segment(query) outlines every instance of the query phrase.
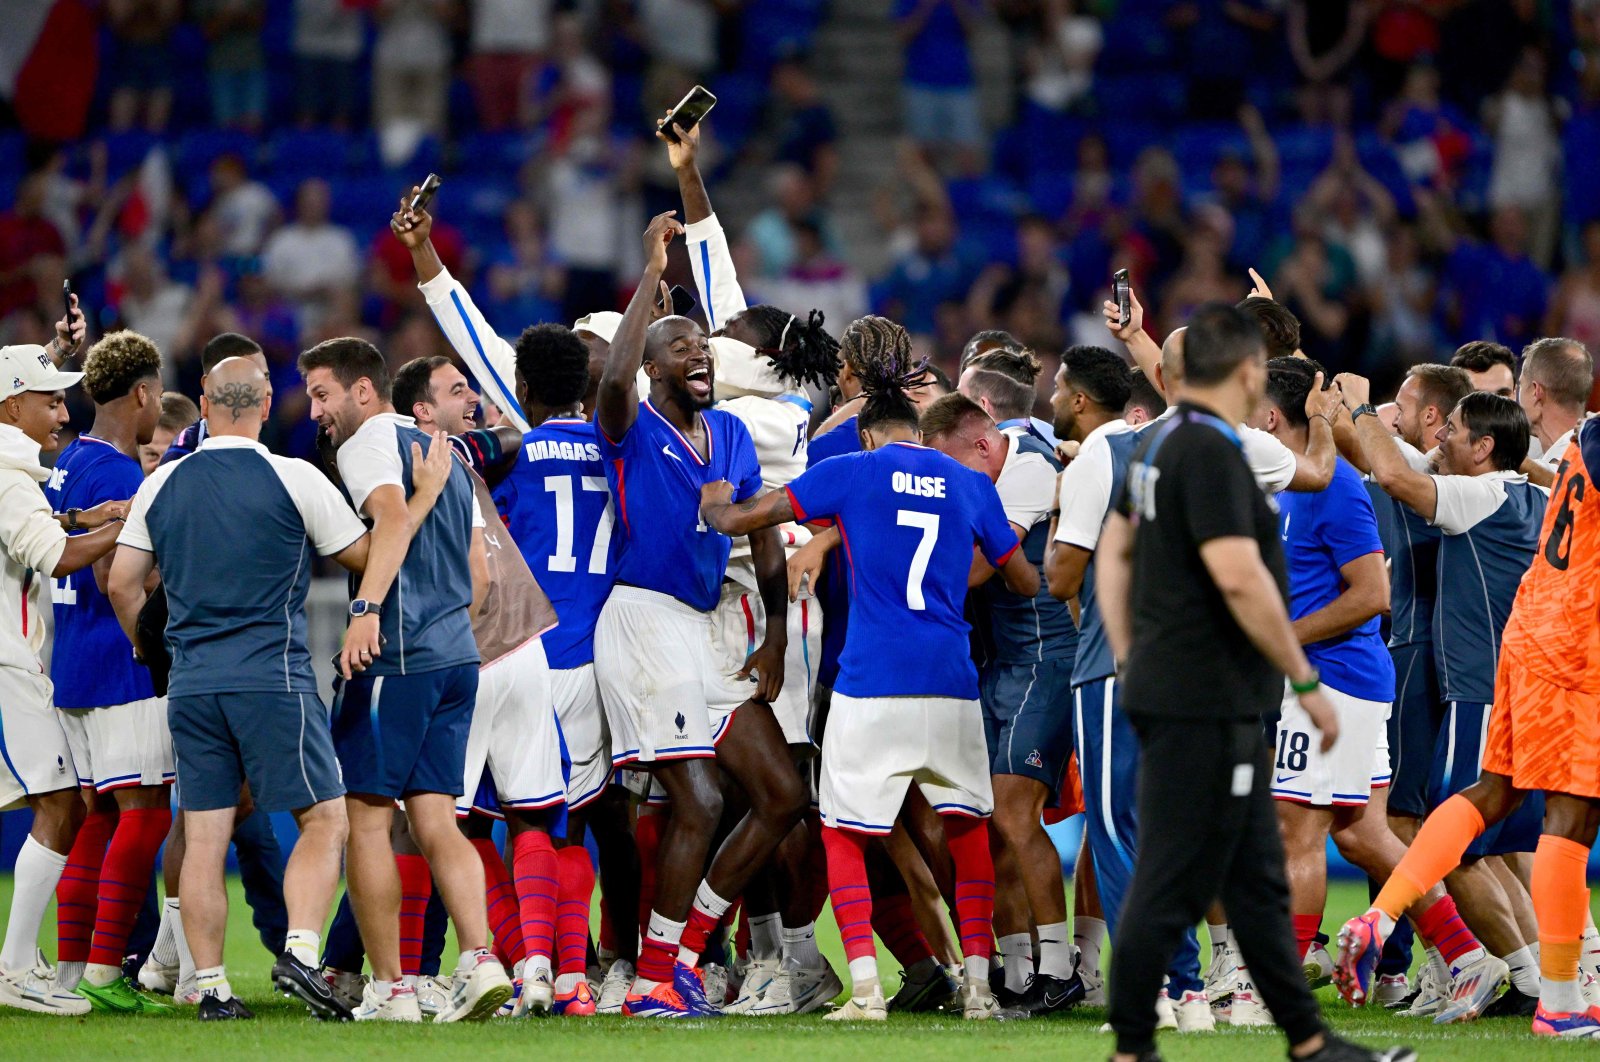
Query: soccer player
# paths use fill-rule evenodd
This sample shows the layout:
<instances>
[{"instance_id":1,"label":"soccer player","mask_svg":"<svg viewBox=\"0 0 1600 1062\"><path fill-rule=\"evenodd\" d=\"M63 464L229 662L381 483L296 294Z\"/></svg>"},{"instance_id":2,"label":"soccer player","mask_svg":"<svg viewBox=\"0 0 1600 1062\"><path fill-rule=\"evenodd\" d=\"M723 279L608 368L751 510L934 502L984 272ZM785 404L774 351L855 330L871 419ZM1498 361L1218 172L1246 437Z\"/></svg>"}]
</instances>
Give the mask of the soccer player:
<instances>
[{"instance_id":1,"label":"soccer player","mask_svg":"<svg viewBox=\"0 0 1600 1062\"><path fill-rule=\"evenodd\" d=\"M113 559L107 556L93 569L56 582L52 589L57 630L51 668L56 700L90 810L76 838L58 891L59 983L79 991L101 1011L128 1012L166 1008L141 995L123 975L122 962L129 934L145 898L155 860L171 825L169 789L174 769L166 702L155 694L149 672L136 662L103 588ZM63 451L45 488L56 510L73 513L106 501L131 499L144 479L137 449L150 441L161 412L161 355L152 342L136 332L112 332L90 348L84 362L83 387L96 406L92 427Z\"/></svg>"},{"instance_id":2,"label":"soccer player","mask_svg":"<svg viewBox=\"0 0 1600 1062\"><path fill-rule=\"evenodd\" d=\"M366 563L369 541L365 528L327 478L306 462L270 456L257 440L271 404L266 376L252 360L234 357L212 367L204 397L209 433L194 454L166 464L138 489L109 578L108 592L127 638L135 640L147 579L159 563L171 613L164 635L174 647L168 701L181 778L180 803L188 823L182 873L184 936L196 962L200 1020L237 1020L254 1016L233 994L222 960L227 913L225 863L241 787L247 776L258 811L293 811L301 833L286 870L289 932L271 974L277 989L300 999L321 1020L349 1020L350 1014L315 970L318 945L337 884L347 825L340 774L305 640L305 606L312 550L358 573ZM420 448L413 455L422 479Z\"/></svg>"},{"instance_id":3,"label":"soccer player","mask_svg":"<svg viewBox=\"0 0 1600 1062\"><path fill-rule=\"evenodd\" d=\"M1527 453L1527 417L1511 399L1479 391L1461 398L1437 433L1440 475L1414 469L1367 404L1370 388L1366 380L1345 374L1337 380L1357 426L1359 442L1380 486L1441 532L1433 638L1443 700L1448 707L1429 784L1431 803L1437 806L1469 786L1482 767L1502 631L1521 580L1534 556L1547 495L1518 471ZM1454 976L1452 1001L1435 1016L1436 1022L1473 1020L1485 1009L1508 978L1507 964L1452 925L1432 927L1419 919L1418 930L1438 947ZM1473 858L1530 850L1536 843L1541 801L1527 800L1515 816L1474 841ZM1372 974L1366 939L1349 924L1342 933L1335 977L1351 1002L1365 1001ZM1527 946L1514 922L1496 930L1486 943L1509 958ZM1402 875L1415 884L1415 875L1402 860L1379 897L1409 891L1393 882ZM1376 927L1379 950L1390 929L1375 919L1363 924ZM1488 936L1488 926L1480 919L1477 929ZM1429 889L1442 874L1425 883Z\"/></svg>"},{"instance_id":4,"label":"soccer player","mask_svg":"<svg viewBox=\"0 0 1600 1062\"><path fill-rule=\"evenodd\" d=\"M1041 591L1032 598L1018 597L995 579L988 579L970 595L975 606L980 688L994 797L997 944L1004 961L1006 1017L1033 1016L1067 1009L1082 1000L1085 988L1076 971L1058 853L1042 826L1044 807L1060 805L1073 747L1069 701L1078 634L1069 606L1051 596L1041 576ZM1043 565L1060 464L1051 445L1034 433L1030 420L1039 363L1033 353L996 350L970 360L960 379L960 395L938 399L922 416L924 443L992 477L1009 520L1032 564ZM1039 941L1039 967L1034 971L1033 932ZM1116 358L1117 379L1126 380L1126 365ZM1119 405L1127 399L1125 391L1113 396Z\"/></svg>"},{"instance_id":5,"label":"soccer player","mask_svg":"<svg viewBox=\"0 0 1600 1062\"><path fill-rule=\"evenodd\" d=\"M1471 379L1474 390L1511 398L1515 396L1517 387L1517 363L1515 354L1502 344L1486 340L1470 341L1459 347L1451 359L1450 366L1464 369Z\"/></svg>"},{"instance_id":6,"label":"soccer player","mask_svg":"<svg viewBox=\"0 0 1600 1062\"><path fill-rule=\"evenodd\" d=\"M40 452L59 449L59 431L68 421L65 390L77 384L82 374L57 370L44 346L18 345L0 348L0 545L4 552L0 594L6 620L0 626L0 730L6 737L0 782L0 808L25 799L34 821L13 868L14 884L4 941L0 946L0 1006L63 1016L80 1016L90 1011L90 1001L58 985L36 947L41 923L60 880L84 814L71 747L52 698L52 686L38 655L48 639L47 583L86 569L113 550L128 503L121 499L57 518L40 487L51 473L39 464ZM68 527L90 533L68 536Z\"/></svg>"},{"instance_id":7,"label":"soccer player","mask_svg":"<svg viewBox=\"0 0 1600 1062\"><path fill-rule=\"evenodd\" d=\"M655 899L627 1007L634 1015L671 1017L714 1012L693 966L731 902L799 819L806 805L804 786L782 748L784 737L769 705L781 692L787 640L787 579L783 547L775 529L751 534L750 549L767 616L764 639L749 652L741 676L758 678L749 698L714 740L708 703L715 695L709 614L717 605L732 543L699 518L699 489L707 481L736 480L743 500L758 492L761 474L749 433L733 415L714 409L714 371L709 342L693 321L671 315L646 325L672 240L683 228L668 212L653 218L643 241L648 264L612 342L596 408L599 446L617 508L621 541L615 586L596 627L596 672L611 733L613 765L648 770L673 804L661 840ZM751 805L705 868L723 801L711 758L742 787ZM651 384L648 398L638 396L640 368Z\"/></svg>"},{"instance_id":8,"label":"soccer player","mask_svg":"<svg viewBox=\"0 0 1600 1062\"><path fill-rule=\"evenodd\" d=\"M1031 598L1039 590L1039 572L1023 553L991 479L921 445L916 408L905 393L922 368L909 363L909 343L889 341L868 348L888 357L868 358L860 367L868 399L858 418L864 452L817 465L785 488L740 503L730 483L707 483L702 509L706 522L730 535L789 521L832 517L839 525L852 587L852 617L823 747L820 799L834 912L844 936L853 982L851 1001L828 1017L837 1020L885 1020L887 1011L877 971L865 861L868 840L888 834L913 782L941 817L956 872L955 900L964 958L963 1013L968 1019L990 1019L997 1007L988 982L994 882L986 822L993 808L982 733L983 722L963 607L976 552L1017 593ZM871 317L856 324L892 331L900 327ZM912 645L916 663L893 664Z\"/></svg>"},{"instance_id":9,"label":"soccer player","mask_svg":"<svg viewBox=\"0 0 1600 1062\"><path fill-rule=\"evenodd\" d=\"M1532 893L1539 927L1541 984L1532 1030L1537 1035L1565 1038L1600 1037L1600 1009L1586 1003L1579 981L1579 956L1587 912L1586 866L1595 835L1600 786L1595 777L1594 730L1600 686L1592 663L1600 649L1595 618L1600 562L1593 477L1600 464L1600 422L1587 420L1564 451L1551 504L1546 507L1537 546L1504 630L1482 771L1477 782L1451 798L1431 814L1370 911L1348 923L1341 935L1340 962L1357 976L1365 969L1395 920L1394 911L1461 861L1475 838L1516 813L1535 791L1545 793L1542 831L1534 859Z\"/></svg>"},{"instance_id":10,"label":"soccer player","mask_svg":"<svg viewBox=\"0 0 1600 1062\"><path fill-rule=\"evenodd\" d=\"M179 433L196 423L200 418L200 411L192 399L180 393L168 391L161 396L161 415L150 442L139 447L139 457L144 473L148 476L159 464L162 457Z\"/></svg>"},{"instance_id":11,"label":"soccer player","mask_svg":"<svg viewBox=\"0 0 1600 1062\"><path fill-rule=\"evenodd\" d=\"M1589 390L1593 385L1593 358L1585 346L1576 340L1556 337L1537 340L1523 350L1521 375L1515 397L1528 416L1531 430L1530 458L1553 473L1563 458L1580 422L1584 419Z\"/></svg>"},{"instance_id":12,"label":"soccer player","mask_svg":"<svg viewBox=\"0 0 1600 1062\"><path fill-rule=\"evenodd\" d=\"M1142 370L1135 369L1130 375L1130 397L1124 409L1122 418L1129 426L1136 427L1156 419L1166 411L1168 403Z\"/></svg>"},{"instance_id":13,"label":"soccer player","mask_svg":"<svg viewBox=\"0 0 1600 1062\"><path fill-rule=\"evenodd\" d=\"M561 761L562 742L542 638L557 627L557 614L502 524L484 530L490 589L483 609L473 617L473 633L482 659L476 703L466 747L466 769L455 813L464 820L472 811L482 783L507 823L511 870L525 956L512 973L517 992L513 1016L549 1013L555 1003L553 962L557 930L557 854L550 834L567 796ZM518 458L522 437L509 425L478 430L472 423L480 398L449 358L431 355L404 364L394 376L393 395L396 408L410 413L422 431L447 433L457 457L471 470L473 490L482 511L493 512L495 507L485 476L499 480ZM480 838L473 842L489 882L505 876L505 868L491 838ZM593 1014L594 1004L585 981L581 992L572 992L561 1004L562 1013ZM576 971L582 974L588 926L584 924L576 951ZM410 893L432 893L425 866ZM570 974L574 960L571 946L562 953ZM416 911L413 937L420 940L421 911Z\"/></svg>"},{"instance_id":14,"label":"soccer player","mask_svg":"<svg viewBox=\"0 0 1600 1062\"><path fill-rule=\"evenodd\" d=\"M226 358L240 357L253 361L268 376L268 385L270 390L270 368L259 344L248 337L235 332L224 332L217 335L207 342L201 353L202 374L200 383L203 394L209 371ZM176 435L160 459L163 463L195 451L209 432L205 418L199 418Z\"/></svg>"},{"instance_id":15,"label":"soccer player","mask_svg":"<svg viewBox=\"0 0 1600 1062\"><path fill-rule=\"evenodd\" d=\"M299 357L313 416L336 448L338 471L354 507L372 521L372 547L355 597L339 666L346 681L333 712L333 734L346 788L350 830L347 872L352 900L374 975L355 1018L420 1021L415 990L399 981L398 882L389 831L395 800L403 798L411 832L432 870L461 944L451 1003L435 1020L487 1019L512 994L512 985L488 947L483 870L470 844L456 827L454 811L465 770L465 745L477 688L479 658L469 619L487 586L482 519L466 468L457 468L436 504L419 522L407 507L413 486L409 442L429 443L410 418L393 411L389 373L377 348L357 338L325 340Z\"/></svg>"}]
</instances>

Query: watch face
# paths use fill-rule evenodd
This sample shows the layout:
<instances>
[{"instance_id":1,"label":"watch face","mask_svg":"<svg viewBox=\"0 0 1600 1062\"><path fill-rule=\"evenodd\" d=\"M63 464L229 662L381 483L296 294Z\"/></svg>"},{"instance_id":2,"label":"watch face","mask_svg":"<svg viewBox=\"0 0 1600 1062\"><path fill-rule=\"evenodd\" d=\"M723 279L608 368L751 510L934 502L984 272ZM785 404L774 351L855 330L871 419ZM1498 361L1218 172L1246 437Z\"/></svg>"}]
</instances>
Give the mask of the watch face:
<instances>
[{"instance_id":1,"label":"watch face","mask_svg":"<svg viewBox=\"0 0 1600 1062\"><path fill-rule=\"evenodd\" d=\"M365 615L368 611L368 604L366 601L358 600L351 603L350 612L352 616L358 616Z\"/></svg>"}]
</instances>

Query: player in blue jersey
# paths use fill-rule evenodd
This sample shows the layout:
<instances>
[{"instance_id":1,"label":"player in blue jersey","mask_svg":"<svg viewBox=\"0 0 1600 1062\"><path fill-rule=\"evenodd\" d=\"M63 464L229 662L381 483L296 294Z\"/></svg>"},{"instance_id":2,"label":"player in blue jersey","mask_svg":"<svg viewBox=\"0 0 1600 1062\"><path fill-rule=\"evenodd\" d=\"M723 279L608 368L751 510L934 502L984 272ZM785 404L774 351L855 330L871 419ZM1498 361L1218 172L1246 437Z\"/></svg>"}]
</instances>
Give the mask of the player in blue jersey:
<instances>
[{"instance_id":1,"label":"player in blue jersey","mask_svg":"<svg viewBox=\"0 0 1600 1062\"><path fill-rule=\"evenodd\" d=\"M627 1009L642 1017L714 1012L692 967L726 909L803 813L807 798L769 703L781 691L787 639L787 584L783 546L775 529L748 536L767 617L765 636L749 655L742 676L756 675L750 700L737 710L714 744L708 705L716 690L709 615L719 600L732 542L701 521L699 491L706 482L734 480L743 499L758 493L762 476L748 432L736 417L712 407L715 379L708 340L696 324L672 315L646 325L671 241L683 228L668 212L653 219L645 235L646 269L612 342L595 409L600 451L617 508L617 582L595 628L595 666L612 738L612 763L648 769L672 802L660 849L656 897ZM723 804L711 757L744 789L751 806L704 868ZM636 393L641 370L651 386L648 399Z\"/></svg>"},{"instance_id":2,"label":"player in blue jersey","mask_svg":"<svg viewBox=\"0 0 1600 1062\"><path fill-rule=\"evenodd\" d=\"M299 357L313 416L337 449L338 471L353 505L373 522L371 554L351 605L351 620L339 661L345 683L333 711L333 734L344 777L350 821L349 871L352 899L375 977L356 1013L357 1019L420 1020L415 991L399 982L398 879L389 835L395 799L403 799L411 833L428 861L462 946L451 1002L436 1020L485 1019L510 997L513 988L501 965L488 950L483 867L455 823L455 798L460 796L465 768L465 747L478 681L479 656L469 621L488 584L481 513L466 468L458 466L437 503L418 524L407 506L413 487L410 442L433 445L410 418L393 411L389 373L378 349L357 338L326 340Z\"/></svg>"},{"instance_id":3,"label":"player in blue jersey","mask_svg":"<svg viewBox=\"0 0 1600 1062\"><path fill-rule=\"evenodd\" d=\"M165 700L156 696L149 672L137 663L103 589L112 558L104 558L93 570L80 572L53 584L57 630L51 673L81 786L90 790L91 813L78 833L58 897L61 979L103 1010L133 1013L158 1006L140 995L122 974L122 960L134 921L142 906L156 857L171 825L169 785L174 771ZM109 334L91 348L85 360L84 388L96 405L93 426L63 452L45 488L55 509L75 513L105 501L131 498L144 479L137 448L150 440L160 414L161 354L147 337L126 331Z\"/></svg>"},{"instance_id":4,"label":"player in blue jersey","mask_svg":"<svg viewBox=\"0 0 1600 1062\"><path fill-rule=\"evenodd\" d=\"M975 670L963 611L975 550L1016 593L1030 596L1039 590L1039 573L1022 552L990 478L920 444L916 409L904 392L923 366L909 364L909 344L888 338L867 345L884 356L863 365L868 400L858 418L864 452L819 464L782 490L740 502L731 483L708 483L701 508L708 523L732 535L793 520L835 519L852 588L850 626L823 746L820 798L834 911L845 938L853 981L852 1000L831 1017L841 1020L884 1020L887 1008L878 979L865 862L868 841L889 833L913 781L941 815L956 874L955 901L964 957L963 1011L968 1018L990 1018L997 1007L988 983L994 882L986 822L993 805ZM904 330L880 318L867 318L851 327L891 335Z\"/></svg>"}]
</instances>

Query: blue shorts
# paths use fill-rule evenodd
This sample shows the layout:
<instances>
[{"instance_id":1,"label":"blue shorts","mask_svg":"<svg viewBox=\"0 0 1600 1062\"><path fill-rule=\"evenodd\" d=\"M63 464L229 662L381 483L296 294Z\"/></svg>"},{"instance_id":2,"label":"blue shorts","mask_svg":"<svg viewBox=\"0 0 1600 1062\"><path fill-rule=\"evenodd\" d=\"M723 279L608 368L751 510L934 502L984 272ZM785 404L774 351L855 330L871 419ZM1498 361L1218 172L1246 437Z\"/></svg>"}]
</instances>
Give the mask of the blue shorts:
<instances>
[{"instance_id":1,"label":"blue shorts","mask_svg":"<svg viewBox=\"0 0 1600 1062\"><path fill-rule=\"evenodd\" d=\"M1388 797L1388 813L1423 818L1433 805L1429 800L1429 786L1437 741L1445 712L1439 693L1433 649L1429 642L1391 648L1396 677L1396 699L1388 721L1388 731L1392 776Z\"/></svg>"},{"instance_id":2,"label":"blue shorts","mask_svg":"<svg viewBox=\"0 0 1600 1062\"><path fill-rule=\"evenodd\" d=\"M343 685L334 703L332 737L348 790L352 793L399 799L418 791L462 796L467 741L478 683L478 666L465 664L417 674L378 676L359 675Z\"/></svg>"},{"instance_id":3,"label":"blue shorts","mask_svg":"<svg viewBox=\"0 0 1600 1062\"><path fill-rule=\"evenodd\" d=\"M180 808L195 811L219 810L238 806L242 784L248 779L255 804L263 812L299 810L346 793L328 726L328 714L317 694L255 691L173 697L168 700L168 721L174 747Z\"/></svg>"},{"instance_id":4,"label":"blue shorts","mask_svg":"<svg viewBox=\"0 0 1600 1062\"><path fill-rule=\"evenodd\" d=\"M935 87L903 84L901 88L906 133L914 139L926 143L951 143L969 147L982 147L985 137L978 92L974 86Z\"/></svg>"},{"instance_id":5,"label":"blue shorts","mask_svg":"<svg viewBox=\"0 0 1600 1062\"><path fill-rule=\"evenodd\" d=\"M1056 802L1073 748L1071 679L1074 660L1064 659L1022 665L998 664L984 669L980 675L980 693L991 775L1016 775L1035 779L1048 787L1050 804Z\"/></svg>"},{"instance_id":6,"label":"blue shorts","mask_svg":"<svg viewBox=\"0 0 1600 1062\"><path fill-rule=\"evenodd\" d=\"M1492 706L1474 702L1449 702L1444 705L1444 719L1437 741L1428 792L1431 809L1477 781L1481 772L1483 748ZM1491 826L1468 847L1464 857L1471 859L1489 855L1535 851L1543 828L1544 796L1542 792L1528 792L1518 809L1500 823Z\"/></svg>"}]
</instances>

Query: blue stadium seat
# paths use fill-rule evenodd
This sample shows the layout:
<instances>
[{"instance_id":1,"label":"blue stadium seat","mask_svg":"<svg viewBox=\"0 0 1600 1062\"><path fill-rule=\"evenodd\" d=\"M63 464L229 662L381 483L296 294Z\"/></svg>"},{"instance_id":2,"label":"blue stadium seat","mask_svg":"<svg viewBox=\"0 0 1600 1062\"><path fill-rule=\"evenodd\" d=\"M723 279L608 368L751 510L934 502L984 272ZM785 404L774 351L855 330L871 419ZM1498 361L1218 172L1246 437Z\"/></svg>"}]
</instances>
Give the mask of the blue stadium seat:
<instances>
[{"instance_id":1,"label":"blue stadium seat","mask_svg":"<svg viewBox=\"0 0 1600 1062\"><path fill-rule=\"evenodd\" d=\"M387 224L401 190L394 177L381 175L343 176L332 181L330 214L333 221L351 228L357 235L358 242L366 239L367 235Z\"/></svg>"},{"instance_id":2,"label":"blue stadium seat","mask_svg":"<svg viewBox=\"0 0 1600 1062\"><path fill-rule=\"evenodd\" d=\"M1167 72L1140 72L1096 75L1093 96L1102 114L1109 116L1138 115L1142 120L1166 122L1180 118L1186 109L1186 82L1181 74Z\"/></svg>"},{"instance_id":3,"label":"blue stadium seat","mask_svg":"<svg viewBox=\"0 0 1600 1062\"><path fill-rule=\"evenodd\" d=\"M1298 125L1275 131L1274 138L1282 164L1286 167L1310 168L1319 171L1325 167L1332 158L1335 138L1333 130L1327 126L1312 126Z\"/></svg>"},{"instance_id":4,"label":"blue stadium seat","mask_svg":"<svg viewBox=\"0 0 1600 1062\"><path fill-rule=\"evenodd\" d=\"M513 176L530 159L539 153L547 139L543 130L532 133L512 132L473 132L459 139L455 147L455 166L460 169L476 172L498 173Z\"/></svg>"},{"instance_id":5,"label":"blue stadium seat","mask_svg":"<svg viewBox=\"0 0 1600 1062\"><path fill-rule=\"evenodd\" d=\"M1170 146L1184 174L1209 175L1218 160L1230 152L1250 158L1249 139L1239 126L1229 123L1189 123L1170 136Z\"/></svg>"},{"instance_id":6,"label":"blue stadium seat","mask_svg":"<svg viewBox=\"0 0 1600 1062\"><path fill-rule=\"evenodd\" d=\"M374 147L369 138L330 129L286 129L274 136L268 148L271 169L275 174L302 177L345 171L356 173L368 171L375 165Z\"/></svg>"},{"instance_id":7,"label":"blue stadium seat","mask_svg":"<svg viewBox=\"0 0 1600 1062\"><path fill-rule=\"evenodd\" d=\"M765 71L774 60L810 50L816 33L828 6L826 0L754 0L746 5L743 17L740 69L753 72Z\"/></svg>"}]
</instances>

